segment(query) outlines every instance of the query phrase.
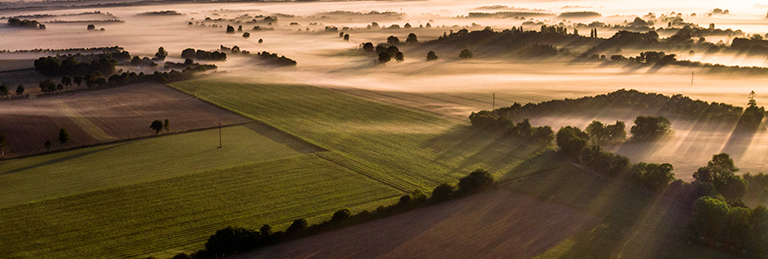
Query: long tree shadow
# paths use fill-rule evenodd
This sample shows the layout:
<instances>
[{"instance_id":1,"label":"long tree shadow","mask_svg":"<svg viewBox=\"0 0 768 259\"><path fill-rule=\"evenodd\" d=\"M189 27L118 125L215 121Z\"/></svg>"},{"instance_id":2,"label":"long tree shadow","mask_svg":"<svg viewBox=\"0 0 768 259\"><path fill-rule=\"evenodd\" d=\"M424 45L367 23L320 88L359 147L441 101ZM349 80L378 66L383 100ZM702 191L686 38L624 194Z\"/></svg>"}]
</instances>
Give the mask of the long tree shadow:
<instances>
[{"instance_id":1,"label":"long tree shadow","mask_svg":"<svg viewBox=\"0 0 768 259\"><path fill-rule=\"evenodd\" d=\"M5 172L0 172L0 175L17 173L45 166L52 165L63 162L75 159L89 155L116 148L124 146L130 144L129 142L124 142L122 143L116 144L100 148L95 148L89 151L75 152L74 154L42 162L32 165L20 168Z\"/></svg>"}]
</instances>

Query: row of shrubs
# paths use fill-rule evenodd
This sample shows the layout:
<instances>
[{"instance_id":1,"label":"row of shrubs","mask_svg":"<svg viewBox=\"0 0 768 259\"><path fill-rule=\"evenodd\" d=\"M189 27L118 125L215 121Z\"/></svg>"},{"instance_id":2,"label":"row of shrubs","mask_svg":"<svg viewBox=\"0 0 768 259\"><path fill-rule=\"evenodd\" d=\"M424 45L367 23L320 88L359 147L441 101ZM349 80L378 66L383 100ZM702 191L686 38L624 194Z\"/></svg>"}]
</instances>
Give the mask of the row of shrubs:
<instances>
[{"instance_id":1,"label":"row of shrubs","mask_svg":"<svg viewBox=\"0 0 768 259\"><path fill-rule=\"evenodd\" d=\"M429 196L419 190L407 195L402 196L397 203L389 206L380 206L374 211L364 211L354 214L348 209L342 209L335 212L329 220L311 226L306 219L297 219L284 231L274 232L270 225L264 225L258 230L239 227L227 227L219 230L208 239L204 249L190 255L184 254L177 254L173 259L181 259L190 258L201 259L216 258L228 255L245 252L341 228L383 218L415 209L439 203L481 192L495 187L496 181L490 173L481 168L460 179L457 185L447 184L442 184L434 188L433 193Z\"/></svg>"}]
</instances>

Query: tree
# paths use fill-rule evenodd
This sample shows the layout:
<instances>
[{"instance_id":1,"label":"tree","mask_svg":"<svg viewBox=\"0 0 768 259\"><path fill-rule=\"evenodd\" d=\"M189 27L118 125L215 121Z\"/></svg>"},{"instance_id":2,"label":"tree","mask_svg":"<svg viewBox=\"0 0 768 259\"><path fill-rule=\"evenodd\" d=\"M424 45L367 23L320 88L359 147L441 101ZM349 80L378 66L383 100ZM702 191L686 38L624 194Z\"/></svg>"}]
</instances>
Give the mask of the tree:
<instances>
[{"instance_id":1,"label":"tree","mask_svg":"<svg viewBox=\"0 0 768 259\"><path fill-rule=\"evenodd\" d=\"M308 225L308 221L307 220L302 218L303 219L298 219L294 220L292 224L287 228L286 233L294 233L301 230L305 229Z\"/></svg>"},{"instance_id":2,"label":"tree","mask_svg":"<svg viewBox=\"0 0 768 259\"><path fill-rule=\"evenodd\" d=\"M239 25L237 29L238 32L242 32L242 25Z\"/></svg>"},{"instance_id":3,"label":"tree","mask_svg":"<svg viewBox=\"0 0 768 259\"><path fill-rule=\"evenodd\" d=\"M263 39L260 38L258 41L259 44L262 44L263 43Z\"/></svg>"},{"instance_id":4,"label":"tree","mask_svg":"<svg viewBox=\"0 0 768 259\"><path fill-rule=\"evenodd\" d=\"M0 156L4 156L4 152L7 145L6 140L6 136L4 134L0 134Z\"/></svg>"},{"instance_id":5,"label":"tree","mask_svg":"<svg viewBox=\"0 0 768 259\"><path fill-rule=\"evenodd\" d=\"M7 97L8 93L8 87L6 85L2 84L1 86L0 84L0 95L5 96L3 97Z\"/></svg>"},{"instance_id":6,"label":"tree","mask_svg":"<svg viewBox=\"0 0 768 259\"><path fill-rule=\"evenodd\" d=\"M163 128L167 131L165 132L169 132L169 119L165 119L164 121Z\"/></svg>"},{"instance_id":7,"label":"tree","mask_svg":"<svg viewBox=\"0 0 768 259\"><path fill-rule=\"evenodd\" d=\"M367 42L363 44L363 49L367 52L372 52L374 50L374 46L373 46L372 42Z\"/></svg>"},{"instance_id":8,"label":"tree","mask_svg":"<svg viewBox=\"0 0 768 259\"><path fill-rule=\"evenodd\" d=\"M87 30L92 31L90 30L94 30L96 29L94 24L91 24L87 25Z\"/></svg>"},{"instance_id":9,"label":"tree","mask_svg":"<svg viewBox=\"0 0 768 259\"><path fill-rule=\"evenodd\" d=\"M25 90L23 85L18 85L16 89L16 95L21 95L23 94Z\"/></svg>"},{"instance_id":10,"label":"tree","mask_svg":"<svg viewBox=\"0 0 768 259\"><path fill-rule=\"evenodd\" d=\"M227 25L226 32L227 33L231 34L235 33L235 28L233 26L229 25Z\"/></svg>"},{"instance_id":11,"label":"tree","mask_svg":"<svg viewBox=\"0 0 768 259\"><path fill-rule=\"evenodd\" d=\"M467 49L463 49L460 53L459 57L462 59L469 59L473 58L473 55L471 51Z\"/></svg>"},{"instance_id":12,"label":"tree","mask_svg":"<svg viewBox=\"0 0 768 259\"><path fill-rule=\"evenodd\" d=\"M273 234L272 227L270 225L266 224L260 228L260 231L259 231L262 236L268 236Z\"/></svg>"},{"instance_id":13,"label":"tree","mask_svg":"<svg viewBox=\"0 0 768 259\"><path fill-rule=\"evenodd\" d=\"M168 56L168 52L162 47L159 47L157 52L155 54L155 58L158 60L163 60Z\"/></svg>"},{"instance_id":14,"label":"tree","mask_svg":"<svg viewBox=\"0 0 768 259\"><path fill-rule=\"evenodd\" d=\"M185 58L186 59L188 58L193 59L196 57L196 53L195 49L191 48L186 48L188 49L184 49L181 54L181 58Z\"/></svg>"},{"instance_id":15,"label":"tree","mask_svg":"<svg viewBox=\"0 0 768 259\"><path fill-rule=\"evenodd\" d=\"M567 155L573 159L576 159L581 152L587 145L589 139L589 135L578 128L570 126L567 126L562 128L557 132L556 137L557 146Z\"/></svg>"},{"instance_id":16,"label":"tree","mask_svg":"<svg viewBox=\"0 0 768 259\"><path fill-rule=\"evenodd\" d=\"M349 41L350 37L349 34L345 34L343 38L343 40L348 41Z\"/></svg>"},{"instance_id":17,"label":"tree","mask_svg":"<svg viewBox=\"0 0 768 259\"><path fill-rule=\"evenodd\" d=\"M438 59L438 57L434 51L429 51L426 58L427 61L433 61Z\"/></svg>"},{"instance_id":18,"label":"tree","mask_svg":"<svg viewBox=\"0 0 768 259\"><path fill-rule=\"evenodd\" d=\"M633 140L642 141L649 140L653 140L661 137L669 132L671 127L671 122L666 118L662 116L657 117L651 116L638 116L635 120L635 124L630 130L633 136Z\"/></svg>"},{"instance_id":19,"label":"tree","mask_svg":"<svg viewBox=\"0 0 768 259\"><path fill-rule=\"evenodd\" d=\"M50 140L46 140L45 144L44 142L44 147L45 147L47 152L49 152L52 146L52 142L51 144Z\"/></svg>"},{"instance_id":20,"label":"tree","mask_svg":"<svg viewBox=\"0 0 768 259\"><path fill-rule=\"evenodd\" d=\"M250 33L248 32L244 32L242 36L243 38L248 39L250 37Z\"/></svg>"},{"instance_id":21,"label":"tree","mask_svg":"<svg viewBox=\"0 0 768 259\"><path fill-rule=\"evenodd\" d=\"M46 79L46 80L40 82L39 85L41 92L46 93L54 92L56 88L56 84L51 80L50 79Z\"/></svg>"},{"instance_id":22,"label":"tree","mask_svg":"<svg viewBox=\"0 0 768 259\"><path fill-rule=\"evenodd\" d=\"M708 162L707 166L699 168L693 175L694 179L699 181L712 183L717 191L730 201L734 201L740 199L746 192L749 184L740 176L734 174L739 170L735 165L734 161L725 153L721 153L719 154L713 155L712 160Z\"/></svg>"},{"instance_id":23,"label":"tree","mask_svg":"<svg viewBox=\"0 0 768 259\"><path fill-rule=\"evenodd\" d=\"M67 143L70 141L70 137L68 133L65 129L61 128L59 132L59 140L62 145L62 147Z\"/></svg>"},{"instance_id":24,"label":"tree","mask_svg":"<svg viewBox=\"0 0 768 259\"><path fill-rule=\"evenodd\" d=\"M391 45L396 45L400 43L400 41L397 36L392 35L387 38L387 43Z\"/></svg>"},{"instance_id":25,"label":"tree","mask_svg":"<svg viewBox=\"0 0 768 259\"><path fill-rule=\"evenodd\" d=\"M477 169L468 175L460 179L458 186L458 191L464 194L469 194L478 192L492 188L495 184L495 180L491 174L485 170L481 169Z\"/></svg>"},{"instance_id":26,"label":"tree","mask_svg":"<svg viewBox=\"0 0 768 259\"><path fill-rule=\"evenodd\" d=\"M389 54L385 52L381 52L378 56L378 59L379 63L386 63L390 61L391 59L390 55Z\"/></svg>"},{"instance_id":27,"label":"tree","mask_svg":"<svg viewBox=\"0 0 768 259\"><path fill-rule=\"evenodd\" d=\"M347 219L351 217L351 213L350 210L345 208L337 211L334 213L331 219L331 222L336 222L341 221Z\"/></svg>"},{"instance_id":28,"label":"tree","mask_svg":"<svg viewBox=\"0 0 768 259\"><path fill-rule=\"evenodd\" d=\"M150 128L156 131L156 134L160 134L159 133L163 128L163 122L159 120L156 120L151 123Z\"/></svg>"},{"instance_id":29,"label":"tree","mask_svg":"<svg viewBox=\"0 0 768 259\"><path fill-rule=\"evenodd\" d=\"M205 248L206 250L218 255L223 254L225 255L237 252L241 252L250 250L254 248L260 236L258 232L256 231L238 227L228 227L219 230L206 241Z\"/></svg>"},{"instance_id":30,"label":"tree","mask_svg":"<svg viewBox=\"0 0 768 259\"><path fill-rule=\"evenodd\" d=\"M417 35L415 33L411 33L407 36L406 43L410 44L414 43L418 43Z\"/></svg>"},{"instance_id":31,"label":"tree","mask_svg":"<svg viewBox=\"0 0 768 259\"><path fill-rule=\"evenodd\" d=\"M61 82L61 84L68 87L71 86L72 82L72 79L68 76L63 76Z\"/></svg>"},{"instance_id":32,"label":"tree","mask_svg":"<svg viewBox=\"0 0 768 259\"><path fill-rule=\"evenodd\" d=\"M401 52L397 52L395 55L395 60L399 62L405 61L404 60L404 54Z\"/></svg>"},{"instance_id":33,"label":"tree","mask_svg":"<svg viewBox=\"0 0 768 259\"><path fill-rule=\"evenodd\" d=\"M431 195L431 199L436 202L441 202L450 199L453 194L455 190L455 186L445 183L435 187Z\"/></svg>"},{"instance_id":34,"label":"tree","mask_svg":"<svg viewBox=\"0 0 768 259\"><path fill-rule=\"evenodd\" d=\"M78 87L81 86L83 79L81 76L77 76L75 77L74 77L73 81Z\"/></svg>"}]
</instances>

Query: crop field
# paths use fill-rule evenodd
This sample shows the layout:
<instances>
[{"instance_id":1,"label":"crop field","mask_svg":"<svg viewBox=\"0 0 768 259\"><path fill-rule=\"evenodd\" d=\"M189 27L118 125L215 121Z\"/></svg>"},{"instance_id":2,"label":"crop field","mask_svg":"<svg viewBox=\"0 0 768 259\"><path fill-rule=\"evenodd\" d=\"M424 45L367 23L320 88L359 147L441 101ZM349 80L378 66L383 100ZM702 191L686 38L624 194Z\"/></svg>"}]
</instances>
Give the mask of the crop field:
<instances>
[{"instance_id":1,"label":"crop field","mask_svg":"<svg viewBox=\"0 0 768 259\"><path fill-rule=\"evenodd\" d=\"M537 153L544 146L507 139L501 134L478 131L463 123L432 116L413 110L395 107L354 97L333 90L301 85L271 85L238 83L224 79L205 79L175 83L171 86L210 102L243 115L268 124L330 151L319 155L327 159L346 166L379 181L407 192L417 189L430 189L441 183L454 181L474 169L484 168L502 178L515 173L520 162Z\"/></svg>"},{"instance_id":2,"label":"crop field","mask_svg":"<svg viewBox=\"0 0 768 259\"><path fill-rule=\"evenodd\" d=\"M594 227L598 219L588 214L577 211L561 205L545 203L501 189L429 207L371 222L247 253L233 257L238 259L269 258L306 258L309 254L319 258L529 258L544 252L577 232Z\"/></svg>"},{"instance_id":3,"label":"crop field","mask_svg":"<svg viewBox=\"0 0 768 259\"><path fill-rule=\"evenodd\" d=\"M3 245L2 258L132 258L151 255L161 258L169 258L180 251L189 252L201 249L207 238L217 230L230 225L257 228L268 222L279 229L285 228L293 219L306 218L312 223L327 219L342 206L358 211L392 203L401 195L399 191L378 183L347 169L310 154L298 157L253 164L234 168L187 175L146 183L125 186L0 209L0 241Z\"/></svg>"},{"instance_id":4,"label":"crop field","mask_svg":"<svg viewBox=\"0 0 768 259\"><path fill-rule=\"evenodd\" d=\"M312 150L292 148L279 142L290 141L288 137L267 137L266 130L253 131L254 125L223 127L222 132L223 148L219 149L218 129L199 131L154 138L142 139L54 153L38 156L0 161L0 207L22 204L38 200L56 198L96 190L196 173L254 163L299 156Z\"/></svg>"},{"instance_id":5,"label":"crop field","mask_svg":"<svg viewBox=\"0 0 768 259\"><path fill-rule=\"evenodd\" d=\"M44 143L47 139L52 142L54 150L154 135L156 133L148 127L152 121L169 119L169 132L180 132L217 126L221 123L225 125L244 123L250 120L196 99L162 85L148 83L124 87L39 98L8 101L0 103L0 134L7 135L6 157L10 157L45 152ZM61 128L66 129L72 138L63 148L58 142L58 133Z\"/></svg>"}]
</instances>

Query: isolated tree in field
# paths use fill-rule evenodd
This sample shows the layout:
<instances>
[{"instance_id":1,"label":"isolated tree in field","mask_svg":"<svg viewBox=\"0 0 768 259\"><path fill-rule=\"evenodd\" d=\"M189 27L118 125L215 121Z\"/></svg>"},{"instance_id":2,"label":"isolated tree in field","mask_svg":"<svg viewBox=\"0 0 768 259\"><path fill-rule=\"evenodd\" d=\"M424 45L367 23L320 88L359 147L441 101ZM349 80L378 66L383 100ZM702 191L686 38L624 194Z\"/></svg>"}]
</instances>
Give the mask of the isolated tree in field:
<instances>
[{"instance_id":1,"label":"isolated tree in field","mask_svg":"<svg viewBox=\"0 0 768 259\"><path fill-rule=\"evenodd\" d=\"M399 62L405 61L404 60L404 54L401 52L397 52L395 55L395 60Z\"/></svg>"},{"instance_id":2,"label":"isolated tree in field","mask_svg":"<svg viewBox=\"0 0 768 259\"><path fill-rule=\"evenodd\" d=\"M227 33L231 34L235 33L235 28L233 26L229 25L227 25L226 32Z\"/></svg>"},{"instance_id":3,"label":"isolated tree in field","mask_svg":"<svg viewBox=\"0 0 768 259\"><path fill-rule=\"evenodd\" d=\"M169 119L165 119L164 121L163 128L167 131L165 132L169 132Z\"/></svg>"},{"instance_id":4,"label":"isolated tree in field","mask_svg":"<svg viewBox=\"0 0 768 259\"><path fill-rule=\"evenodd\" d=\"M340 32L339 35L340 39L341 38L346 34L344 32Z\"/></svg>"},{"instance_id":5,"label":"isolated tree in field","mask_svg":"<svg viewBox=\"0 0 768 259\"><path fill-rule=\"evenodd\" d=\"M239 25L237 29L238 32L242 32L242 25Z\"/></svg>"},{"instance_id":6,"label":"isolated tree in field","mask_svg":"<svg viewBox=\"0 0 768 259\"><path fill-rule=\"evenodd\" d=\"M262 44L263 43L263 39L260 38L258 41L259 44Z\"/></svg>"},{"instance_id":7,"label":"isolated tree in field","mask_svg":"<svg viewBox=\"0 0 768 259\"><path fill-rule=\"evenodd\" d=\"M473 55L471 51L467 49L463 49L460 53L459 57L462 59L469 59L473 58Z\"/></svg>"},{"instance_id":8,"label":"isolated tree in field","mask_svg":"<svg viewBox=\"0 0 768 259\"><path fill-rule=\"evenodd\" d=\"M75 77L74 77L73 81L78 87L81 86L83 79L81 76L77 76Z\"/></svg>"},{"instance_id":9,"label":"isolated tree in field","mask_svg":"<svg viewBox=\"0 0 768 259\"><path fill-rule=\"evenodd\" d=\"M91 24L87 25L87 30L92 31L90 30L95 30L96 28L94 24Z\"/></svg>"},{"instance_id":10,"label":"isolated tree in field","mask_svg":"<svg viewBox=\"0 0 768 259\"><path fill-rule=\"evenodd\" d=\"M52 142L51 144L50 140L46 140L44 144L44 148L45 146L47 153L48 151L49 153L52 146Z\"/></svg>"},{"instance_id":11,"label":"isolated tree in field","mask_svg":"<svg viewBox=\"0 0 768 259\"><path fill-rule=\"evenodd\" d=\"M150 126L150 128L156 131L156 134L160 134L159 133L163 128L163 122L159 120L154 120Z\"/></svg>"},{"instance_id":12,"label":"isolated tree in field","mask_svg":"<svg viewBox=\"0 0 768 259\"><path fill-rule=\"evenodd\" d=\"M16 91L16 95L21 95L23 94L25 90L23 85L19 85L18 87L17 85Z\"/></svg>"},{"instance_id":13,"label":"isolated tree in field","mask_svg":"<svg viewBox=\"0 0 768 259\"><path fill-rule=\"evenodd\" d=\"M495 184L495 180L491 174L485 170L481 169L477 169L471 173L467 176L460 179L458 186L458 190L463 194L469 194L478 192L486 190L493 187Z\"/></svg>"},{"instance_id":14,"label":"isolated tree in field","mask_svg":"<svg viewBox=\"0 0 768 259\"><path fill-rule=\"evenodd\" d=\"M244 32L242 36L243 38L248 39L250 37L250 33L248 32Z\"/></svg>"},{"instance_id":15,"label":"isolated tree in field","mask_svg":"<svg viewBox=\"0 0 768 259\"><path fill-rule=\"evenodd\" d=\"M6 85L2 84L1 86L0 84L0 95L5 96L3 97L7 97L8 93L8 87Z\"/></svg>"},{"instance_id":16,"label":"isolated tree in field","mask_svg":"<svg viewBox=\"0 0 768 259\"><path fill-rule=\"evenodd\" d=\"M397 36L392 35L387 38L387 43L391 45L396 45L400 43L400 41Z\"/></svg>"},{"instance_id":17,"label":"isolated tree in field","mask_svg":"<svg viewBox=\"0 0 768 259\"><path fill-rule=\"evenodd\" d=\"M350 37L349 34L345 34L343 38L343 40L348 41L349 41Z\"/></svg>"},{"instance_id":18,"label":"isolated tree in field","mask_svg":"<svg viewBox=\"0 0 768 259\"><path fill-rule=\"evenodd\" d=\"M62 147L67 143L70 141L70 137L68 133L65 129L61 128L59 132L59 140L62 145Z\"/></svg>"},{"instance_id":19,"label":"isolated tree in field","mask_svg":"<svg viewBox=\"0 0 768 259\"><path fill-rule=\"evenodd\" d=\"M417 35L415 33L411 33L407 36L406 41L406 43L410 44L413 43L418 43Z\"/></svg>"},{"instance_id":20,"label":"isolated tree in field","mask_svg":"<svg viewBox=\"0 0 768 259\"><path fill-rule=\"evenodd\" d=\"M426 57L426 60L429 61L433 61L438 59L439 58L434 51L429 51Z\"/></svg>"},{"instance_id":21,"label":"isolated tree in field","mask_svg":"<svg viewBox=\"0 0 768 259\"><path fill-rule=\"evenodd\" d=\"M155 54L155 58L158 60L163 60L168 56L168 52L163 48L165 47L159 47L157 52Z\"/></svg>"},{"instance_id":22,"label":"isolated tree in field","mask_svg":"<svg viewBox=\"0 0 768 259\"><path fill-rule=\"evenodd\" d=\"M386 63L390 61L391 59L390 55L388 53L384 52L383 52L378 55L378 59L379 63Z\"/></svg>"},{"instance_id":23,"label":"isolated tree in field","mask_svg":"<svg viewBox=\"0 0 768 259\"><path fill-rule=\"evenodd\" d=\"M4 156L4 151L7 145L6 140L6 136L4 134L0 134L0 156Z\"/></svg>"},{"instance_id":24,"label":"isolated tree in field","mask_svg":"<svg viewBox=\"0 0 768 259\"><path fill-rule=\"evenodd\" d=\"M374 51L374 47L372 43L373 42L367 42L363 44L363 48L366 52L370 52Z\"/></svg>"}]
</instances>

